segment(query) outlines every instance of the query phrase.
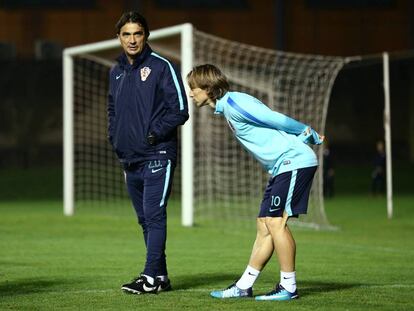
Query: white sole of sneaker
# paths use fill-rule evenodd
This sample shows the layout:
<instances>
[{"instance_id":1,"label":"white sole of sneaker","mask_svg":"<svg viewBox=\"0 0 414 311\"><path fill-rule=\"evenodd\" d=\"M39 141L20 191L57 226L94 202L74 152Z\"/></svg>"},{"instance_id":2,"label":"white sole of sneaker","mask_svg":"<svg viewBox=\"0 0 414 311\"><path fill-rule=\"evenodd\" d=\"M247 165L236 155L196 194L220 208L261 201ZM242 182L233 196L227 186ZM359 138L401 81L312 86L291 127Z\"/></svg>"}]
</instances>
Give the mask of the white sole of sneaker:
<instances>
[{"instance_id":1,"label":"white sole of sneaker","mask_svg":"<svg viewBox=\"0 0 414 311\"><path fill-rule=\"evenodd\" d=\"M121 288L121 289L126 292L134 294L143 294L140 292L129 288L123 287Z\"/></svg>"},{"instance_id":2,"label":"white sole of sneaker","mask_svg":"<svg viewBox=\"0 0 414 311\"><path fill-rule=\"evenodd\" d=\"M125 287L121 287L122 290L126 292L139 295L142 294L155 294L158 292L154 291L148 292L143 292L139 291L129 288Z\"/></svg>"}]
</instances>

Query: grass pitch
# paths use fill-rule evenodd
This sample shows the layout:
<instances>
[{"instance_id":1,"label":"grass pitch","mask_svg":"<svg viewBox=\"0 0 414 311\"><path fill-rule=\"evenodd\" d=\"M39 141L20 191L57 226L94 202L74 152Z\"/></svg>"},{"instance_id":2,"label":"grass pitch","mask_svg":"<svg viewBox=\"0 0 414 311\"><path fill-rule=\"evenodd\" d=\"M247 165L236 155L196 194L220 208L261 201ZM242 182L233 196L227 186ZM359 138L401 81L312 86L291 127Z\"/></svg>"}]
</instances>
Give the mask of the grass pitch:
<instances>
[{"instance_id":1,"label":"grass pitch","mask_svg":"<svg viewBox=\"0 0 414 311\"><path fill-rule=\"evenodd\" d=\"M0 310L129 310L133 309L160 310L295 310L414 310L414 196L396 196L394 220L386 219L385 199L361 196L341 196L326 201L326 209L330 221L341 229L337 231L316 231L299 228L293 229L297 244L297 271L300 300L287 302L257 302L251 299L233 300L217 300L209 297L209 291L224 288L241 275L247 263L255 234L254 229L228 229L210 224L200 224L193 228L185 228L180 225L179 205L172 201L169 207L167 258L174 291L153 295L127 295L120 290L120 285L129 280L141 271L145 253L141 235L132 208L107 210L87 209L79 210L74 217L63 217L61 201L14 201L0 202ZM255 284L254 293L261 294L270 291L279 277L276 259L272 259Z\"/></svg>"}]
</instances>

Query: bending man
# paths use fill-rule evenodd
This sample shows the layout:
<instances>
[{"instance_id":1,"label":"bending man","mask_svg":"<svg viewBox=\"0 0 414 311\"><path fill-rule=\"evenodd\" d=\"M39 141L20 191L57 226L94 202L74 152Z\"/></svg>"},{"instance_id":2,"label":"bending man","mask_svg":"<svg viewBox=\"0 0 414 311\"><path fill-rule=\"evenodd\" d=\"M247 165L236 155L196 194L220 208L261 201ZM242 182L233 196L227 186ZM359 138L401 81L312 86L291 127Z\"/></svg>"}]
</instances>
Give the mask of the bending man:
<instances>
[{"instance_id":1,"label":"bending man","mask_svg":"<svg viewBox=\"0 0 414 311\"><path fill-rule=\"evenodd\" d=\"M226 289L210 292L214 298L230 298L249 297L253 296L252 286L275 250L280 266L280 281L272 291L265 295L257 296L255 300L288 300L297 298L295 264L296 247L295 242L287 224L289 218L298 216L307 212L309 194L312 182L318 164L315 152L306 144L320 144L324 139L308 126L280 113L273 111L257 99L247 94L229 91L229 85L227 79L217 67L208 64L195 67L186 77L190 88L190 96L194 101L197 107L210 106L216 114L224 116L235 136L242 146L256 158L271 175L264 194L257 220L257 235L247 268L239 280Z\"/></svg>"}]
</instances>

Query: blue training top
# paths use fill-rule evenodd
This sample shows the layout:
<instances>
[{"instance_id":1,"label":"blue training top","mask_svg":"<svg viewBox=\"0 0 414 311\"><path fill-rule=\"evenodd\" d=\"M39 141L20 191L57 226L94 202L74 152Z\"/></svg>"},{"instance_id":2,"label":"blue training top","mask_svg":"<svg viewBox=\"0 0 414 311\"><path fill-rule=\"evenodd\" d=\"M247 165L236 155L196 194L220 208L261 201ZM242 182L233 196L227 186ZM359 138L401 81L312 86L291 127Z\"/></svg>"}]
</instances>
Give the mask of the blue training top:
<instances>
[{"instance_id":1,"label":"blue training top","mask_svg":"<svg viewBox=\"0 0 414 311\"><path fill-rule=\"evenodd\" d=\"M236 92L227 92L223 97L217 100L215 112L217 114L224 115L236 137L243 147L253 155L264 167L273 176L286 172L302 168L317 166L318 164L316 156L313 150L306 144L320 144L322 143L317 132L312 129L308 126L289 117L283 114L273 111L260 101L254 97L244 93Z\"/></svg>"}]
</instances>

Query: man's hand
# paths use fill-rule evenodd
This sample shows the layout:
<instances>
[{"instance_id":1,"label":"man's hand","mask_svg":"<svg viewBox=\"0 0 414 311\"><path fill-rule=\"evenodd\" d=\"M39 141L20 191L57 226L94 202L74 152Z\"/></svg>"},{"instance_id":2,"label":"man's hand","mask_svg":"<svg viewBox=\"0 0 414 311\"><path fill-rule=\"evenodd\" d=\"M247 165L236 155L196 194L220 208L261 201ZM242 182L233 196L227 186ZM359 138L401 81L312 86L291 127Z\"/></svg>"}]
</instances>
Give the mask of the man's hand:
<instances>
[{"instance_id":1,"label":"man's hand","mask_svg":"<svg viewBox=\"0 0 414 311\"><path fill-rule=\"evenodd\" d=\"M320 135L310 127L308 127L299 135L298 136L304 143L309 144L315 144L317 145L322 144L325 138L325 136L324 135Z\"/></svg>"},{"instance_id":2,"label":"man's hand","mask_svg":"<svg viewBox=\"0 0 414 311\"><path fill-rule=\"evenodd\" d=\"M157 141L157 139L156 135L152 132L150 132L147 137L147 142L152 146L156 145Z\"/></svg>"}]
</instances>

